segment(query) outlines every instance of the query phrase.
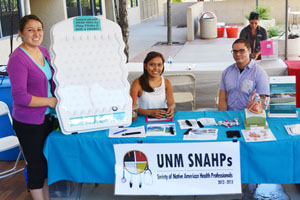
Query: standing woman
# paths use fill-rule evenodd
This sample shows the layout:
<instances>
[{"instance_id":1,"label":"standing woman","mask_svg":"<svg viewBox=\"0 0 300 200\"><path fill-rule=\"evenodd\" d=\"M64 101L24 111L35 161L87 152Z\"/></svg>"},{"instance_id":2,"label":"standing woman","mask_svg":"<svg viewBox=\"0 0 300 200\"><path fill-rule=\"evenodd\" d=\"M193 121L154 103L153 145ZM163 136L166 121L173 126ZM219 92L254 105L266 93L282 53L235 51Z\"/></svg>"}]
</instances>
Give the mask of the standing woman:
<instances>
[{"instance_id":1,"label":"standing woman","mask_svg":"<svg viewBox=\"0 0 300 200\"><path fill-rule=\"evenodd\" d=\"M19 21L18 33L23 42L11 55L8 64L7 70L10 78L13 101L13 126L22 148L27 162L28 185L27 185L34 200L50 200L47 178L47 162L43 154L43 148L45 140L50 132L54 129L50 115L51 110L55 108L57 101L53 94L54 89L53 76L54 72L50 64L50 58L49 53L45 47L40 46L43 40L43 25L40 19L34 15L26 15Z\"/></svg>"},{"instance_id":2,"label":"standing woman","mask_svg":"<svg viewBox=\"0 0 300 200\"><path fill-rule=\"evenodd\" d=\"M135 103L138 99L138 114L143 115L150 115L156 118L173 118L174 114L175 104L173 94L173 89L170 81L162 76L164 69L164 59L162 54L152 51L154 52L149 52L144 60L144 73L138 78L133 81L130 92L132 98Z\"/></svg>"},{"instance_id":3,"label":"standing woman","mask_svg":"<svg viewBox=\"0 0 300 200\"><path fill-rule=\"evenodd\" d=\"M264 40L267 40L267 31L262 27L258 25L259 21L259 14L255 12L251 12L249 18L249 25L242 29L241 33L240 34L240 38L244 38L248 40L250 44L251 48L251 58L253 58L255 60L260 60L261 58L261 49L260 42Z\"/></svg>"}]
</instances>

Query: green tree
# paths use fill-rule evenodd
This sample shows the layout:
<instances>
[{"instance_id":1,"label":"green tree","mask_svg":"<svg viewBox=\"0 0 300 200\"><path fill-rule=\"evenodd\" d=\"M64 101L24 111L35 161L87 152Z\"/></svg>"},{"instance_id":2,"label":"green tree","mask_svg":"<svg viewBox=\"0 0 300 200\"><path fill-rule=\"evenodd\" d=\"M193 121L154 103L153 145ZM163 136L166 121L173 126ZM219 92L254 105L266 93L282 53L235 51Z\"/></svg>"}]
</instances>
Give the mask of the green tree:
<instances>
[{"instance_id":1,"label":"green tree","mask_svg":"<svg viewBox=\"0 0 300 200\"><path fill-rule=\"evenodd\" d=\"M66 0L66 3L67 7L76 7L77 2L75 1L77 0Z\"/></svg>"}]
</instances>

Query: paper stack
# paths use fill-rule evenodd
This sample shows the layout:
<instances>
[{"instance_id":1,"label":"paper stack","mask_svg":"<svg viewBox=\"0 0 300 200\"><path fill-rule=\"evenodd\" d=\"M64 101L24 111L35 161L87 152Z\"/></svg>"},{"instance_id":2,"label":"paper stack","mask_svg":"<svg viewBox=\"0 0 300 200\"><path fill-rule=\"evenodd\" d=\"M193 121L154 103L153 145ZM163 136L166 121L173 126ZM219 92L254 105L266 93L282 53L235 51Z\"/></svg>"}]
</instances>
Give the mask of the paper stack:
<instances>
[{"instance_id":1,"label":"paper stack","mask_svg":"<svg viewBox=\"0 0 300 200\"><path fill-rule=\"evenodd\" d=\"M294 135L292 136L296 135L300 135L300 124L294 124L292 125L285 125L285 128L289 135Z\"/></svg>"}]
</instances>

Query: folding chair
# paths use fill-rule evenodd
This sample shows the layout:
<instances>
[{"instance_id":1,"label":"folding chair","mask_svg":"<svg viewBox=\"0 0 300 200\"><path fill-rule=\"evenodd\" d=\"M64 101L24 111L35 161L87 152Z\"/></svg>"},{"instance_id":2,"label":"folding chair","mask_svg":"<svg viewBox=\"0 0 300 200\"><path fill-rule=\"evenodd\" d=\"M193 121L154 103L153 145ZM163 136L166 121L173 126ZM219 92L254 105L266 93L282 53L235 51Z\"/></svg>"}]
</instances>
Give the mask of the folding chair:
<instances>
[{"instance_id":1,"label":"folding chair","mask_svg":"<svg viewBox=\"0 0 300 200\"><path fill-rule=\"evenodd\" d=\"M168 79L171 83L174 89L174 93L173 91L175 103L182 103L191 102L192 106L192 110L196 109L195 108L196 102L196 80L194 75L189 73L182 73L178 74L164 74L164 77ZM192 87L192 89L189 88ZM191 91L186 91L189 90Z\"/></svg>"},{"instance_id":2,"label":"folding chair","mask_svg":"<svg viewBox=\"0 0 300 200\"><path fill-rule=\"evenodd\" d=\"M11 136L7 136L0 138L0 152L3 152L12 149L16 147L19 147L20 150L18 156L14 165L11 169L1 172L0 173L0 179L3 178L7 177L14 174L24 170L24 168L18 169L17 168L18 163L22 154L21 146L20 145L18 139L15 135L9 135ZM0 101L0 116L7 114L11 124L12 126L12 117L11 117L9 109L6 103Z\"/></svg>"}]
</instances>

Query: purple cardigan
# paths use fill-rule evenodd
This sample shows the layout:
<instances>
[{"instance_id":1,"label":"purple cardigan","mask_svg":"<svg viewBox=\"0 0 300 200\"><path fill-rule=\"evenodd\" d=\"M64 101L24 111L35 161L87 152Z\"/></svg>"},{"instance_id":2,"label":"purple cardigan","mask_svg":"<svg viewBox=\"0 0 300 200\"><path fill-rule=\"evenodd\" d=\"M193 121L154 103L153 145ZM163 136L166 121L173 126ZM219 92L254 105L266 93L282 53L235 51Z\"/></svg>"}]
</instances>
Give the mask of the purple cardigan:
<instances>
[{"instance_id":1,"label":"purple cardigan","mask_svg":"<svg viewBox=\"0 0 300 200\"><path fill-rule=\"evenodd\" d=\"M11 88L13 100L13 118L18 121L25 123L32 124L41 124L44 122L47 106L37 107L29 107L32 97L32 95L40 97L48 97L48 81L44 73L20 47L17 47L10 57L7 68L11 84ZM51 66L51 62L49 53L47 49L43 46L39 46L42 53L49 63L53 78L54 71ZM54 86L53 79L51 79L51 84L52 94L54 94Z\"/></svg>"}]
</instances>

